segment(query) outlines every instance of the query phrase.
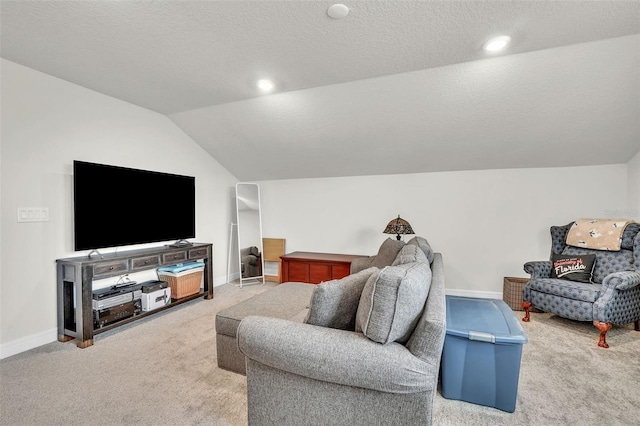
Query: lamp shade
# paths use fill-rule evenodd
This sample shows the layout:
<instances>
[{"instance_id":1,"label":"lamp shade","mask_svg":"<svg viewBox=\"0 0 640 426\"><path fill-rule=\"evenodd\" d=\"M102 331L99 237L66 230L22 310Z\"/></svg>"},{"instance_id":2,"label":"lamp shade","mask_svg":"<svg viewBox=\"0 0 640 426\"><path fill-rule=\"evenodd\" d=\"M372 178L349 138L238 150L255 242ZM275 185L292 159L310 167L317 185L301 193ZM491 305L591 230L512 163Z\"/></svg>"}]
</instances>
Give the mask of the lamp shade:
<instances>
[{"instance_id":1,"label":"lamp shade","mask_svg":"<svg viewBox=\"0 0 640 426\"><path fill-rule=\"evenodd\" d=\"M390 221L382 233L389 234L395 234L397 235L396 239L399 240L401 239L400 234L415 234L411 226L407 221L403 219L398 215L398 217Z\"/></svg>"}]
</instances>

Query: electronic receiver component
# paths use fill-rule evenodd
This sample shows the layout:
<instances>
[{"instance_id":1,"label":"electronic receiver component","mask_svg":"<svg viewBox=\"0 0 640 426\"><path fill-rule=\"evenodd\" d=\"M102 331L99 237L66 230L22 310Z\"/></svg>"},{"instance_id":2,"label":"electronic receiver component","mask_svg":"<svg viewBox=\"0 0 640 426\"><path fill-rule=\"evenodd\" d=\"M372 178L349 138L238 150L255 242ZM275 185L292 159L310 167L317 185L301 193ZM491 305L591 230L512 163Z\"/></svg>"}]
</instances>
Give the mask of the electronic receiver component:
<instances>
[{"instance_id":1,"label":"electronic receiver component","mask_svg":"<svg viewBox=\"0 0 640 426\"><path fill-rule=\"evenodd\" d=\"M142 309L142 304L140 298L117 306L99 310L93 310L94 318L94 328L100 328L140 313Z\"/></svg>"}]
</instances>

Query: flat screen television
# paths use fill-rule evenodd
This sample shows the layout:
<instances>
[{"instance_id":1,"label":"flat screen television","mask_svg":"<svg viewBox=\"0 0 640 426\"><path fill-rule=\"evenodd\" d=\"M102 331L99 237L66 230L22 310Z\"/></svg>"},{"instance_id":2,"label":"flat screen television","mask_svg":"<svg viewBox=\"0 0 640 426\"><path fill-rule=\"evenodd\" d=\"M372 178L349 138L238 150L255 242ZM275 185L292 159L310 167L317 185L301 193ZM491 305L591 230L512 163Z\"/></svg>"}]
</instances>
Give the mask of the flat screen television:
<instances>
[{"instance_id":1,"label":"flat screen television","mask_svg":"<svg viewBox=\"0 0 640 426\"><path fill-rule=\"evenodd\" d=\"M172 174L80 161L75 160L73 165L74 227L74 250L78 251L173 240L177 241L195 237L195 177Z\"/></svg>"}]
</instances>

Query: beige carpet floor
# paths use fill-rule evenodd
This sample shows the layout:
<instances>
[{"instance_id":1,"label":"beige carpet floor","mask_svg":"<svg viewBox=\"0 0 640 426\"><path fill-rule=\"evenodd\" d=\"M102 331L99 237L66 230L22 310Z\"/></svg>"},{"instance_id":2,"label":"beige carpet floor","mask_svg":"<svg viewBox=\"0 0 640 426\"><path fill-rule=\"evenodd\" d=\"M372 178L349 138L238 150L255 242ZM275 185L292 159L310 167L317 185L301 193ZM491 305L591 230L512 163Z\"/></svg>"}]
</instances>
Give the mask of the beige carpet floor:
<instances>
[{"instance_id":1,"label":"beige carpet floor","mask_svg":"<svg viewBox=\"0 0 640 426\"><path fill-rule=\"evenodd\" d=\"M211 300L200 299L96 336L95 345L83 350L76 348L73 342L63 343L55 342L0 361L0 424L5 425L238 425L247 425L245 377L219 369L216 364L215 315L218 311L269 288L271 284L239 288L227 284L215 288L215 298ZM640 425L640 332L634 331L632 326L614 327L607 338L612 348L606 350L596 347L597 332L591 324L570 321L548 314L532 314L532 322L523 325L530 341L524 345L516 413L506 413L496 409L443 398L439 393L434 400L434 425ZM308 425L323 425L322 419L310 419Z\"/></svg>"}]
</instances>

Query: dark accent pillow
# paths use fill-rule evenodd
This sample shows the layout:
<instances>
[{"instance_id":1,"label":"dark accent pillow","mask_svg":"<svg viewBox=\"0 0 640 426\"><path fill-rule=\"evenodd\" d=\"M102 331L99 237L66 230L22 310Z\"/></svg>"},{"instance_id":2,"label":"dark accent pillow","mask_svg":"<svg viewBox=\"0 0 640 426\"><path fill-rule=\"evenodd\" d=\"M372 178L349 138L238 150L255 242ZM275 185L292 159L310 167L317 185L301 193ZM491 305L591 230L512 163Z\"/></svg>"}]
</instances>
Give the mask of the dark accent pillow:
<instances>
[{"instance_id":1,"label":"dark accent pillow","mask_svg":"<svg viewBox=\"0 0 640 426\"><path fill-rule=\"evenodd\" d=\"M551 258L552 264L551 277L586 283L593 283L592 279L592 275L595 264L596 256L595 254L585 255L573 255L557 254L553 253Z\"/></svg>"}]
</instances>

